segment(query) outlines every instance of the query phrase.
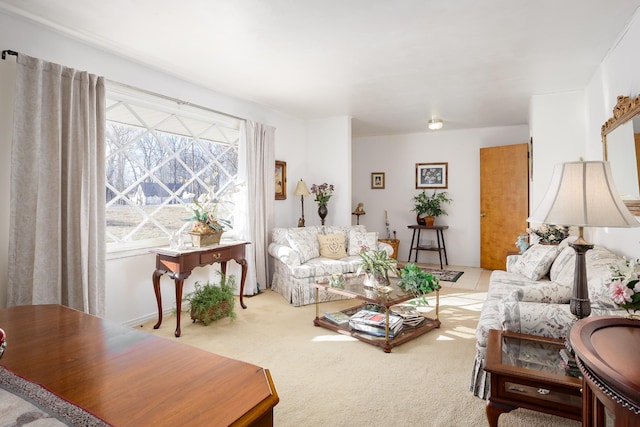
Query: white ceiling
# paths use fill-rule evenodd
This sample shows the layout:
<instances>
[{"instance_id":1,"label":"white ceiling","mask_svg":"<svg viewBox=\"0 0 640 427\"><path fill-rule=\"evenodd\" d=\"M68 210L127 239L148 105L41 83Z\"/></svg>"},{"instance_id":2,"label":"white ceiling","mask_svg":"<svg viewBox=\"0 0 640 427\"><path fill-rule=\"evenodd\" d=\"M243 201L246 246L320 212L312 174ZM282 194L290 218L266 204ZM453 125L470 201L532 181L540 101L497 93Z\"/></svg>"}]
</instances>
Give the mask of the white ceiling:
<instances>
[{"instance_id":1,"label":"white ceiling","mask_svg":"<svg viewBox=\"0 0 640 427\"><path fill-rule=\"evenodd\" d=\"M584 89L599 65L631 20L640 0L245 0L0 0L0 9L24 15L103 48L228 95L250 100L304 119L347 115L353 117L353 134L357 136L423 132L432 115L444 119L446 129L528 124L528 102L532 95Z\"/></svg>"}]
</instances>

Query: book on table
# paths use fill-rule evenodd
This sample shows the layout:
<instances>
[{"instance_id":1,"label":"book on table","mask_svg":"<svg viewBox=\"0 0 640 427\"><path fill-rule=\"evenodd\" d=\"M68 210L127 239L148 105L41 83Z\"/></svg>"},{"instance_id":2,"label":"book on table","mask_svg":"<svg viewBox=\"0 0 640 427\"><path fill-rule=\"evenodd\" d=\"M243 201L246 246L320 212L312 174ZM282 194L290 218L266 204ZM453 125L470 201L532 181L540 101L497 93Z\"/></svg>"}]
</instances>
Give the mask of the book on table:
<instances>
[{"instance_id":1,"label":"book on table","mask_svg":"<svg viewBox=\"0 0 640 427\"><path fill-rule=\"evenodd\" d=\"M385 336L386 330L386 314L368 310L361 310L350 317L349 324L350 328L362 332L377 336ZM403 318L391 313L389 315L389 337L392 338L401 331L403 324Z\"/></svg>"},{"instance_id":2,"label":"book on table","mask_svg":"<svg viewBox=\"0 0 640 427\"><path fill-rule=\"evenodd\" d=\"M396 305L391 307L391 311L395 314L403 318L403 324L407 326L416 326L422 323L426 318L413 306L401 305Z\"/></svg>"},{"instance_id":3,"label":"book on table","mask_svg":"<svg viewBox=\"0 0 640 427\"><path fill-rule=\"evenodd\" d=\"M326 312L325 311L324 316L327 320L336 325L340 325L348 323L350 319L350 317L346 314L340 311L337 312Z\"/></svg>"}]
</instances>

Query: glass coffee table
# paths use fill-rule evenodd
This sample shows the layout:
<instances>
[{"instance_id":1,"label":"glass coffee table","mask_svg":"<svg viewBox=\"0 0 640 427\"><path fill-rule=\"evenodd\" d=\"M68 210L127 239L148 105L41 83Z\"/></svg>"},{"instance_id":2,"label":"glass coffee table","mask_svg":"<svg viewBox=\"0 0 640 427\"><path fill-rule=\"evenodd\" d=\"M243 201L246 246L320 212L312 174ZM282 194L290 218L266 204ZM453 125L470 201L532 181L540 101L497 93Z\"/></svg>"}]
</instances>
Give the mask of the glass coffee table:
<instances>
[{"instance_id":1,"label":"glass coffee table","mask_svg":"<svg viewBox=\"0 0 640 427\"><path fill-rule=\"evenodd\" d=\"M490 426L497 427L499 415L520 407L576 420L582 420L582 379L566 374L560 350L567 351L562 340L499 330L489 330L485 371L491 372L491 390L486 409L487 418Z\"/></svg>"},{"instance_id":2,"label":"glass coffee table","mask_svg":"<svg viewBox=\"0 0 640 427\"><path fill-rule=\"evenodd\" d=\"M439 310L439 290L435 290L435 318L426 317L423 321L416 326L403 325L402 329L391 338L389 331L389 316L392 311L392 307L406 302L415 298L412 294L405 293L397 284L398 278L390 278L390 287L379 292L364 285L364 276L354 276L345 278L341 284L334 286L326 279L315 284L316 310L316 316L314 320L314 325L323 327L345 335L349 335L363 342L382 348L385 353L390 353L392 348L409 341L432 330L440 327L441 323L438 318ZM347 323L336 324L327 319L325 315L320 314L319 292L327 292L353 298L362 302L358 305L340 312L350 316L370 305L376 305L381 308L381 312L385 317L385 329L384 336L377 336L351 329Z\"/></svg>"}]
</instances>

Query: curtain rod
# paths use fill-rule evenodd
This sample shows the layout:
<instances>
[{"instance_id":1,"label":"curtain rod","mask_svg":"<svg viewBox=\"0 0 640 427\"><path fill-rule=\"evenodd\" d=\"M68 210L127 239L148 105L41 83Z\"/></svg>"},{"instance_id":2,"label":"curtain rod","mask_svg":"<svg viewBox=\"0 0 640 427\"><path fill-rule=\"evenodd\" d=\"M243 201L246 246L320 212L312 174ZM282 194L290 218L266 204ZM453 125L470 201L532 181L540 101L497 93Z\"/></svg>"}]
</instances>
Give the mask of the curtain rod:
<instances>
[{"instance_id":1,"label":"curtain rod","mask_svg":"<svg viewBox=\"0 0 640 427\"><path fill-rule=\"evenodd\" d=\"M247 119L206 107L189 102L184 101L176 98L170 97L150 91L142 89L129 85L107 79L106 79L108 83L118 85L130 89L138 91L154 96L166 99L175 103L201 109L243 121ZM3 50L1 56L3 61L6 59L6 55L18 56L18 52L10 50Z\"/></svg>"},{"instance_id":2,"label":"curtain rod","mask_svg":"<svg viewBox=\"0 0 640 427\"><path fill-rule=\"evenodd\" d=\"M4 60L6 59L6 55L13 55L17 57L19 53L11 50L3 50L1 56L3 61Z\"/></svg>"},{"instance_id":3,"label":"curtain rod","mask_svg":"<svg viewBox=\"0 0 640 427\"><path fill-rule=\"evenodd\" d=\"M168 100L176 103L182 105L184 105L201 109L217 114L223 115L228 117L246 122L246 118L239 117L231 114L220 111L182 100L164 95L151 91L139 88L129 85L107 79L106 80L109 84L113 84L119 86L144 93L148 95L154 96Z\"/></svg>"}]
</instances>

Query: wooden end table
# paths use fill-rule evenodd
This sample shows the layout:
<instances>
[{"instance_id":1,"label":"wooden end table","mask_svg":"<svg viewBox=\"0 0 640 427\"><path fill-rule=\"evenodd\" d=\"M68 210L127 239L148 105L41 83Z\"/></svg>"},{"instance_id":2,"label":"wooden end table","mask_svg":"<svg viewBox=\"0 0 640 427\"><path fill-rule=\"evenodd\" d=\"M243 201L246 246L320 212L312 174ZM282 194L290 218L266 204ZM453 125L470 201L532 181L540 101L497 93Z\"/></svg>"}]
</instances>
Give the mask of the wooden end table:
<instances>
[{"instance_id":1,"label":"wooden end table","mask_svg":"<svg viewBox=\"0 0 640 427\"><path fill-rule=\"evenodd\" d=\"M221 272L225 275L227 262L233 260L241 266L241 276L239 302L242 308L247 308L243 300L244 289L248 266L245 257L245 247L250 242L238 241L228 241L224 240L219 243L210 246L181 249L160 248L152 249L151 252L156 254L156 267L152 276L152 281L158 309L158 322L152 327L157 330L162 322L162 303L160 285L160 279L162 275L166 274L175 281L176 309L176 324L175 337L180 337L181 333L180 323L181 315L181 306L184 280L190 276L194 268L200 267L217 263L221 263Z\"/></svg>"},{"instance_id":2,"label":"wooden end table","mask_svg":"<svg viewBox=\"0 0 640 427\"><path fill-rule=\"evenodd\" d=\"M413 230L412 240L411 240L409 257L407 261L410 262L413 251L415 251L415 257L414 262L417 262L419 251L433 251L438 252L440 263L440 269L443 269L442 256L444 253L445 265L448 265L448 261L443 230L448 229L448 226L434 225L435 226L417 225L409 225L408 228ZM427 246L420 244L421 232L423 230L431 230L436 232L437 247Z\"/></svg>"},{"instance_id":3,"label":"wooden end table","mask_svg":"<svg viewBox=\"0 0 640 427\"><path fill-rule=\"evenodd\" d=\"M638 367L638 354L640 354L640 321L614 316L595 316L582 319L573 325L570 334L570 342L575 352L578 365L584 377L583 412L583 426L605 426L628 427L640 426L640 371Z\"/></svg>"},{"instance_id":4,"label":"wooden end table","mask_svg":"<svg viewBox=\"0 0 640 427\"><path fill-rule=\"evenodd\" d=\"M389 316L392 306L411 300L415 296L405 293L397 284L398 278L390 278L391 286L393 290L389 295L380 295L367 289L364 285L362 276L354 276L345 279L345 284L341 287L332 287L327 280L315 283L316 313L314 324L355 338L363 342L382 348L385 353L390 353L392 348L404 343L441 326L439 318L439 289L435 291L436 300L435 311L435 318L426 318L420 325L413 327L406 326L393 338L389 338ZM336 325L320 315L319 302L319 294L320 290L357 299L364 303L342 311L350 315L363 308L365 304L370 303L385 308L386 324L385 337L378 337L350 329L348 324Z\"/></svg>"},{"instance_id":5,"label":"wooden end table","mask_svg":"<svg viewBox=\"0 0 640 427\"><path fill-rule=\"evenodd\" d=\"M535 336L500 330L490 330L487 346L486 371L491 373L491 390L486 409L487 419L491 427L497 427L499 415L519 408L523 408L581 421L582 409L582 379L567 375L562 365L560 351L564 346L563 340Z\"/></svg>"}]
</instances>

